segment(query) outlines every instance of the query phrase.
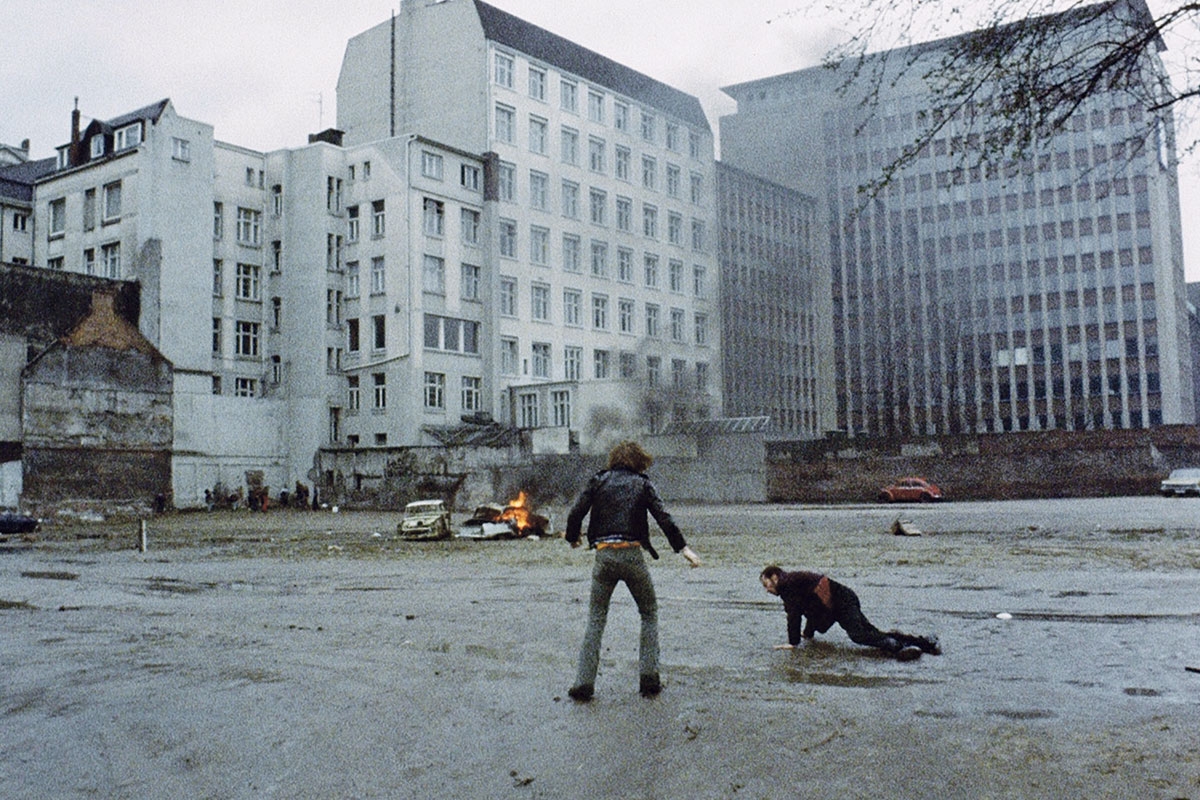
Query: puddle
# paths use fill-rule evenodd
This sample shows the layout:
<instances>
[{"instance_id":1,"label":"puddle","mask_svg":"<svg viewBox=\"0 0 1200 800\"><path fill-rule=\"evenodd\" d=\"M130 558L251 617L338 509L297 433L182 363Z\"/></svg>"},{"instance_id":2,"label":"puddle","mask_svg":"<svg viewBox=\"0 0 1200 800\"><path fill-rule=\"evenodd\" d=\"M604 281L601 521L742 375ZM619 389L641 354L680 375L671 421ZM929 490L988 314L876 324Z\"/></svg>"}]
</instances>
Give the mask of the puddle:
<instances>
[{"instance_id":1,"label":"puddle","mask_svg":"<svg viewBox=\"0 0 1200 800\"><path fill-rule=\"evenodd\" d=\"M886 676L871 676L848 673L816 672L790 668L785 671L785 676L790 682L844 688L892 688L923 684L937 683L931 680L906 677Z\"/></svg>"},{"instance_id":2,"label":"puddle","mask_svg":"<svg viewBox=\"0 0 1200 800\"><path fill-rule=\"evenodd\" d=\"M1127 687L1123 689L1125 695L1139 697L1156 697L1161 696L1161 692L1155 689L1139 687Z\"/></svg>"},{"instance_id":3,"label":"puddle","mask_svg":"<svg viewBox=\"0 0 1200 800\"><path fill-rule=\"evenodd\" d=\"M75 573L60 571L24 571L20 573L22 577L39 579L62 580L68 581L78 579L79 575Z\"/></svg>"},{"instance_id":4,"label":"puddle","mask_svg":"<svg viewBox=\"0 0 1200 800\"><path fill-rule=\"evenodd\" d=\"M217 583L192 583L179 579L163 577L151 577L146 579L146 587L151 591L185 594L197 593L217 587Z\"/></svg>"},{"instance_id":5,"label":"puddle","mask_svg":"<svg viewBox=\"0 0 1200 800\"><path fill-rule=\"evenodd\" d=\"M0 610L37 610L36 607L31 605L25 601L15 601L0 599Z\"/></svg>"},{"instance_id":6,"label":"puddle","mask_svg":"<svg viewBox=\"0 0 1200 800\"><path fill-rule=\"evenodd\" d=\"M997 716L1012 720L1026 720L1049 719L1056 716L1053 712L1045 710L1035 709L1033 710L990 710L986 713L991 716Z\"/></svg>"}]
</instances>

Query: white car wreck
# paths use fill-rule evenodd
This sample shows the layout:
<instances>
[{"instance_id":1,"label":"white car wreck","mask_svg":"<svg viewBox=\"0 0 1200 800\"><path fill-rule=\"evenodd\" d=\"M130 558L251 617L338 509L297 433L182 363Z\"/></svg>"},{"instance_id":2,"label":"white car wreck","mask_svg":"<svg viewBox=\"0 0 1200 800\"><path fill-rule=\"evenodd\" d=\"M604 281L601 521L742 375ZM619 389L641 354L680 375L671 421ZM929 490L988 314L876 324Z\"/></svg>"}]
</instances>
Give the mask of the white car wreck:
<instances>
[{"instance_id":1,"label":"white car wreck","mask_svg":"<svg viewBox=\"0 0 1200 800\"><path fill-rule=\"evenodd\" d=\"M397 527L398 536L408 539L445 539L451 537L451 515L442 500L421 500L406 504L403 518Z\"/></svg>"},{"instance_id":2,"label":"white car wreck","mask_svg":"<svg viewBox=\"0 0 1200 800\"><path fill-rule=\"evenodd\" d=\"M1173 470L1160 486L1160 492L1164 497L1194 495L1200 496L1200 469L1192 468Z\"/></svg>"}]
</instances>

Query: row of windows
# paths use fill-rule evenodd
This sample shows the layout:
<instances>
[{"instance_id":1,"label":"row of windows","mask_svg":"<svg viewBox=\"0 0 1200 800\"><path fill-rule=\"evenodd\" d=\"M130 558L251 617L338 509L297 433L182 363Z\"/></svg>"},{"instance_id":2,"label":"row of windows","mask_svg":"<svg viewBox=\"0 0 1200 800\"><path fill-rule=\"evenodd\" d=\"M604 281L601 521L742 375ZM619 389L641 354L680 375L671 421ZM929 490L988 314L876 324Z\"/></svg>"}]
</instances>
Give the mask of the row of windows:
<instances>
[{"instance_id":1,"label":"row of windows","mask_svg":"<svg viewBox=\"0 0 1200 800\"><path fill-rule=\"evenodd\" d=\"M617 351L614 358L614 351L597 348L592 351L591 377L600 381L617 377L625 380L644 379L649 387L661 386L663 379L663 359L658 356L641 356L631 351ZM522 375L538 378L553 378L552 344L543 342L533 342L530 346L531 359L521 359L519 339L505 337L500 340L500 374L512 376ZM696 362L690 376L686 359L670 359L671 385L677 389L694 388L702 393L708 390L709 366L706 362ZM577 381L583 379L584 363L584 347L567 345L562 348L562 380Z\"/></svg>"},{"instance_id":2,"label":"row of windows","mask_svg":"<svg viewBox=\"0 0 1200 800\"><path fill-rule=\"evenodd\" d=\"M104 185L99 191L95 188L86 189L83 196L82 217L82 226L84 231L91 231L96 227L98 209L100 213L100 224L107 225L120 221L122 211L122 182L118 180ZM58 198L48 203L49 215L48 238L56 238L65 234L67 223L66 198ZM14 217L14 229L17 225L17 221ZM20 229L25 229L23 220ZM99 209L97 201L99 195Z\"/></svg>"},{"instance_id":3,"label":"row of windows","mask_svg":"<svg viewBox=\"0 0 1200 800\"><path fill-rule=\"evenodd\" d=\"M421 154L421 174L425 177L440 181L444 180L444 157L440 154L429 151L423 150ZM482 170L478 165L471 163L460 163L458 177L461 187L476 192L482 192L483 187Z\"/></svg>"},{"instance_id":4,"label":"row of windows","mask_svg":"<svg viewBox=\"0 0 1200 800\"><path fill-rule=\"evenodd\" d=\"M660 128L658 115L644 108L638 109L637 134L648 143L661 144L673 152L683 152L685 135L690 158L699 159L703 156L701 135L671 120L664 120ZM603 90L585 85L582 90L586 92L586 115L591 122L602 125L611 124L615 130L634 134L631 104L614 96L611 100ZM507 89L516 90L516 58L511 54L497 50L493 55L492 79L495 84ZM570 114L581 114L581 87L578 80L558 75L558 108ZM529 98L539 102L548 102L549 75L546 69L533 64L527 64L527 81L524 87Z\"/></svg>"},{"instance_id":5,"label":"row of windows","mask_svg":"<svg viewBox=\"0 0 1200 800\"><path fill-rule=\"evenodd\" d=\"M347 375L347 412L355 415L364 408L362 395L364 388L369 389L371 408L384 411L388 406L387 388L387 375L383 372L373 372L367 378L368 382L365 387L359 375ZM424 375L422 389L424 407L431 410L442 410L446 408L447 398L447 376L443 373L427 371ZM463 412L472 412L482 410L482 379L477 376L463 376L460 380L460 407Z\"/></svg>"},{"instance_id":6,"label":"row of windows","mask_svg":"<svg viewBox=\"0 0 1200 800\"><path fill-rule=\"evenodd\" d=\"M549 266L550 228L533 223L529 230L529 260L536 265ZM500 257L515 259L520 258L518 235L518 223L511 219L500 219L497 225L498 246ZM570 272L580 272L580 257L581 237L572 233L563 233L562 238L562 265L564 270ZM593 240L591 246L593 273L602 276L607 274L608 242ZM667 243L679 247L684 247L683 217L673 214L668 217ZM703 252L706 244L705 238L706 234L704 221L693 219L691 227L691 243L693 251ZM657 210L648 206L644 208L643 228L646 238L658 239L658 223ZM625 256L632 257L632 249L619 247L617 268L620 275ZM619 229L628 230L619 220ZM601 271L597 272L597 264L601 264Z\"/></svg>"}]
</instances>

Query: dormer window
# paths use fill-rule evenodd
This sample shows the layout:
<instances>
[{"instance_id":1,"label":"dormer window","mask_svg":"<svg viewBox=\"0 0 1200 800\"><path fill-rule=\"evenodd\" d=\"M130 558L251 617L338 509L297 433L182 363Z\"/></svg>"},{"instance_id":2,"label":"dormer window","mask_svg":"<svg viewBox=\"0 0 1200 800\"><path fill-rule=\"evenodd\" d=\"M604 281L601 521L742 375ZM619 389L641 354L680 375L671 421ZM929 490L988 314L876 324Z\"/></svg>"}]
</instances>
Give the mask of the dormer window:
<instances>
[{"instance_id":1,"label":"dormer window","mask_svg":"<svg viewBox=\"0 0 1200 800\"><path fill-rule=\"evenodd\" d=\"M118 151L134 147L141 143L141 123L139 122L124 127L117 130L115 134L115 144L114 149Z\"/></svg>"},{"instance_id":2,"label":"dormer window","mask_svg":"<svg viewBox=\"0 0 1200 800\"><path fill-rule=\"evenodd\" d=\"M98 158L104 155L104 135L101 133L93 136L90 140L90 158Z\"/></svg>"}]
</instances>

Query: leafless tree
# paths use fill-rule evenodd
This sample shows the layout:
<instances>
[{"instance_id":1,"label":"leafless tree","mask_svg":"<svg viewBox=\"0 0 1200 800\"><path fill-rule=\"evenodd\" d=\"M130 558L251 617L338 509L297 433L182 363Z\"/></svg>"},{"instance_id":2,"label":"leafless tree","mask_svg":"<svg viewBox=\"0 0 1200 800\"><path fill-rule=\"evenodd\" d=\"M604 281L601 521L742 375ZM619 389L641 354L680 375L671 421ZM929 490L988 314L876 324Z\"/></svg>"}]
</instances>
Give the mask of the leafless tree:
<instances>
[{"instance_id":1,"label":"leafless tree","mask_svg":"<svg viewBox=\"0 0 1200 800\"><path fill-rule=\"evenodd\" d=\"M911 141L862 191L864 198L874 197L939 137L953 141L964 167L1023 163L1057 133L1066 130L1089 98L1104 92L1125 92L1146 111L1140 141L1147 142L1163 119L1169 119L1200 94L1200 43L1190 53L1191 39L1200 40L1200 2L1173 2L1153 13L1143 0L1056 3L1051 0L982 0L979 5L960 4L955 0L866 0L854 6L855 20L846 39L827 53L824 65L837 73L842 90L863 105L862 126L869 124L876 102L899 82L920 78L930 92L932 111L919 119ZM1172 39L1174 90L1154 66L1166 38ZM1191 137L1183 142L1181 151L1193 150L1200 142Z\"/></svg>"}]
</instances>

